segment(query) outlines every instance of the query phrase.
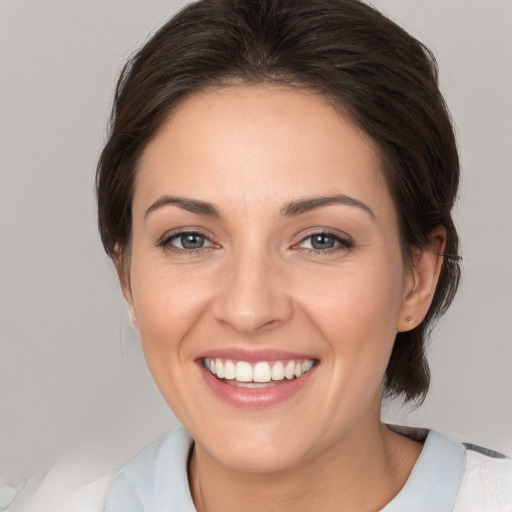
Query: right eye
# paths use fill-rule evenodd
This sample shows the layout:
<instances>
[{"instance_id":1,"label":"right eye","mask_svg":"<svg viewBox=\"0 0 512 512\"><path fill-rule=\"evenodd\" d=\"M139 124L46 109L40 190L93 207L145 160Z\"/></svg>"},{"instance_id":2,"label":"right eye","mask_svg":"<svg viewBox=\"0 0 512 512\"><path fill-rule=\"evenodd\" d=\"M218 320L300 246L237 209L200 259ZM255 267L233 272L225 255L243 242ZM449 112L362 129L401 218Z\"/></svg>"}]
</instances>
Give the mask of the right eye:
<instances>
[{"instance_id":1,"label":"right eye","mask_svg":"<svg viewBox=\"0 0 512 512\"><path fill-rule=\"evenodd\" d=\"M199 251L213 246L214 244L204 235L198 232L191 232L180 232L164 238L159 244L166 249L181 252L188 252Z\"/></svg>"}]
</instances>

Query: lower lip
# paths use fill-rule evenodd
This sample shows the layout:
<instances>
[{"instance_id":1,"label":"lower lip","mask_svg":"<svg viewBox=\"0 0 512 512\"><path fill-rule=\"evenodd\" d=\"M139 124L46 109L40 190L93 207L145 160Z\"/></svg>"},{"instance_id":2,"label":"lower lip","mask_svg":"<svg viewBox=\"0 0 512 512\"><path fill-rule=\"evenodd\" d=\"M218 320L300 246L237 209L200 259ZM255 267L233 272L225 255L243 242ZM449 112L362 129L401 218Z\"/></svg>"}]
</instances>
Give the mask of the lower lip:
<instances>
[{"instance_id":1,"label":"lower lip","mask_svg":"<svg viewBox=\"0 0 512 512\"><path fill-rule=\"evenodd\" d=\"M197 362L204 380L209 388L218 398L227 403L236 407L245 408L266 408L276 405L289 399L298 393L309 381L313 372L315 371L316 365L300 377L290 380L277 381L275 384L268 387L256 388L237 387L217 378L204 368L202 362Z\"/></svg>"}]
</instances>

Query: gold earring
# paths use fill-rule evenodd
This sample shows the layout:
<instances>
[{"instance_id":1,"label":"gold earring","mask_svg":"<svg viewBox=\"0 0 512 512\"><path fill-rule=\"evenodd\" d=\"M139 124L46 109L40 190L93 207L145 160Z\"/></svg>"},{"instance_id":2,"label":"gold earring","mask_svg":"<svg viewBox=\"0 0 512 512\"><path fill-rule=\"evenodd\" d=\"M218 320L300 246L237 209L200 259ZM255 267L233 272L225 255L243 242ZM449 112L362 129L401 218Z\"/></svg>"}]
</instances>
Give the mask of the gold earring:
<instances>
[{"instance_id":1,"label":"gold earring","mask_svg":"<svg viewBox=\"0 0 512 512\"><path fill-rule=\"evenodd\" d=\"M410 316L406 318L407 322L411 324L412 322L413 324L414 318L411 316Z\"/></svg>"}]
</instances>

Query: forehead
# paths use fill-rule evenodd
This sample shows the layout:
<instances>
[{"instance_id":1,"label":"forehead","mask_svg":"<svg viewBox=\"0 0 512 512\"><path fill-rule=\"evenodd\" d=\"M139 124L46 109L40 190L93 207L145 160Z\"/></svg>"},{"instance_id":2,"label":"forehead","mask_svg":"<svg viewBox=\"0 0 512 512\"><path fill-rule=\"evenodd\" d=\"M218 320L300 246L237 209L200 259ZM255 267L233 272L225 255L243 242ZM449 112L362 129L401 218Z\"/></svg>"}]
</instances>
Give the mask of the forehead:
<instances>
[{"instance_id":1,"label":"forehead","mask_svg":"<svg viewBox=\"0 0 512 512\"><path fill-rule=\"evenodd\" d=\"M271 201L277 204L303 196L322 196L341 193L373 204L375 208L389 209L391 200L384 182L379 155L370 138L350 120L334 108L326 99L311 91L264 85L252 86L232 86L209 90L191 96L180 104L147 147L141 159L135 188L134 208L153 201L161 194L190 196L217 203L242 202L247 209L268 208Z\"/></svg>"}]
</instances>

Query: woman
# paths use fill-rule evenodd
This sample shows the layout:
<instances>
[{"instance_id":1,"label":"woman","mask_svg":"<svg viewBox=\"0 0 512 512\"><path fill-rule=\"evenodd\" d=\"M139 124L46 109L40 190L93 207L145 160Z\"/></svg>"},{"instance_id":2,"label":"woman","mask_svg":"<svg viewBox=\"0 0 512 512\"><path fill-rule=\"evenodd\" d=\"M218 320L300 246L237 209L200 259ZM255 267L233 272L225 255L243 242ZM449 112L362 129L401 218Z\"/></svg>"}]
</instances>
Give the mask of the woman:
<instances>
[{"instance_id":1,"label":"woman","mask_svg":"<svg viewBox=\"0 0 512 512\"><path fill-rule=\"evenodd\" d=\"M506 510L510 509L510 462L494 453L464 447L434 432L404 431L381 424L380 411L383 393L421 402L428 390L429 373L423 347L429 328L451 303L458 284L458 241L451 215L460 176L451 120L438 90L434 60L423 46L391 22L359 1L275 1L205 1L194 4L170 21L130 60L118 84L110 136L98 166L97 182L100 232L106 251L114 260L134 327L138 330L149 367L164 398L183 424L120 471L108 487L105 511L356 510Z\"/></svg>"},{"instance_id":2,"label":"woman","mask_svg":"<svg viewBox=\"0 0 512 512\"><path fill-rule=\"evenodd\" d=\"M423 46L383 16L358 1L222 1L193 3L158 31L127 65L118 85L110 136L99 163L97 179L100 233L106 250L115 263L134 327L139 331L146 359L159 390L184 426L142 454L118 474L108 494L105 510L303 510L462 510L506 507L506 469L511 467L496 454L467 450L437 434L400 434L380 422L381 394L402 395L406 401L422 401L429 387L429 374L423 345L431 323L447 309L459 284L458 240L451 216L459 179L458 159L451 123L438 88L434 60Z\"/></svg>"}]
</instances>

